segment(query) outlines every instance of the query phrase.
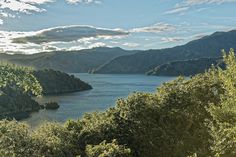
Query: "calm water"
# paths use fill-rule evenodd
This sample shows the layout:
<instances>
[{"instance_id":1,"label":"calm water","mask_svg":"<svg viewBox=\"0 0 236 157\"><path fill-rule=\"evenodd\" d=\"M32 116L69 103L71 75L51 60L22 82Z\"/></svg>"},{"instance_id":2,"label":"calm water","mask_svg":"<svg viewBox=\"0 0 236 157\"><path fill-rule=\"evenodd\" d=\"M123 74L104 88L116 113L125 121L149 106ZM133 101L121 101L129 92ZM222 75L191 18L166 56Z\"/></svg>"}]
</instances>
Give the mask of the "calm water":
<instances>
[{"instance_id":1,"label":"calm water","mask_svg":"<svg viewBox=\"0 0 236 157\"><path fill-rule=\"evenodd\" d=\"M69 119L77 119L82 116L86 112L103 111L110 107L115 105L115 101L119 98L123 98L127 97L131 93L136 91L143 92L155 92L157 86L159 86L164 82L169 81L175 79L172 77L161 77L141 75L120 75L86 74L73 74L76 76L92 85L93 89L88 91L67 94L56 96L49 96L37 99L41 103L52 101L55 101L59 103L60 107L57 111L42 110L39 112L31 114L31 117L25 120L24 121L34 127L46 121L64 122Z\"/></svg>"}]
</instances>

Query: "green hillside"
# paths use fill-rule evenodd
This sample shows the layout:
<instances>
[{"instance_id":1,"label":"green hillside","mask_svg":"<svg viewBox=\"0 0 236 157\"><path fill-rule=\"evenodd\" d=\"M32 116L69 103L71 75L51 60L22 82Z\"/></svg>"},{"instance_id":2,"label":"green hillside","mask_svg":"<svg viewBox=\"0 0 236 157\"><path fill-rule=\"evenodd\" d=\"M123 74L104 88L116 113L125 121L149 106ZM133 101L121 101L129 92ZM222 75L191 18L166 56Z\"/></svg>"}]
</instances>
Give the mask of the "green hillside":
<instances>
[{"instance_id":1,"label":"green hillside","mask_svg":"<svg viewBox=\"0 0 236 157\"><path fill-rule=\"evenodd\" d=\"M212 65L217 66L221 66L219 67L224 68L224 66L222 58L202 58L198 59L194 59L181 61L176 61L165 64L158 66L152 70L146 73L149 75L164 76L192 76L200 73L204 73L206 70L210 69Z\"/></svg>"},{"instance_id":2,"label":"green hillside","mask_svg":"<svg viewBox=\"0 0 236 157\"><path fill-rule=\"evenodd\" d=\"M101 47L97 48L89 49L77 51L63 51L43 52L38 54L26 55L15 54L15 55L0 54L0 60L6 60L9 62L21 65L27 66L31 66L37 69L52 69L70 73L84 73L97 68L111 60L115 58L120 56L132 54L138 52L136 51L127 51L120 48L104 48Z\"/></svg>"},{"instance_id":3,"label":"green hillside","mask_svg":"<svg viewBox=\"0 0 236 157\"><path fill-rule=\"evenodd\" d=\"M118 57L101 67L96 70L95 73L112 73L123 74L121 73L128 74L143 74L151 70L160 65L175 61L188 60L192 59L205 58L216 58L221 56L221 49L229 50L231 48L236 48L236 30L226 32L217 32L211 35L202 38L197 40L192 41L184 45L171 48L156 50L151 50L139 52L135 54L131 55Z\"/></svg>"}]
</instances>

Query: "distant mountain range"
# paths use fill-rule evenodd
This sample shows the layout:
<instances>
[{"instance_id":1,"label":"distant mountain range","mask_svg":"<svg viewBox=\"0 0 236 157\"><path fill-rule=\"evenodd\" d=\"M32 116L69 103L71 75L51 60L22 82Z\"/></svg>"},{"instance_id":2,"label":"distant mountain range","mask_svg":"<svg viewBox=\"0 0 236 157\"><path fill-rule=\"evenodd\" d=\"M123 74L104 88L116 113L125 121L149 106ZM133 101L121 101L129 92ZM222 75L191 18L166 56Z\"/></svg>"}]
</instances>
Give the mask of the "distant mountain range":
<instances>
[{"instance_id":1,"label":"distant mountain range","mask_svg":"<svg viewBox=\"0 0 236 157\"><path fill-rule=\"evenodd\" d=\"M144 74L146 73L156 75L193 75L197 73L202 72L209 68L213 64L218 64L217 58L222 57L221 49L225 49L227 51L231 48L236 49L236 29L228 32L217 32L211 35L190 42L184 45L171 48L163 49L141 51L135 50L130 51L119 48L111 48L103 47L74 51L58 51L46 52L30 55L14 54L16 55L0 54L0 60L5 60L9 62L26 66L32 66L38 69L42 69L49 68L70 73L85 73L89 72L93 73L114 74Z\"/></svg>"},{"instance_id":2,"label":"distant mountain range","mask_svg":"<svg viewBox=\"0 0 236 157\"><path fill-rule=\"evenodd\" d=\"M198 58L200 59L195 59L180 61L176 61L165 64L158 66L152 70L146 73L149 75L164 76L180 76L178 75L185 76L191 76L199 73L203 73L214 65L214 66L218 66L224 69L225 67L225 65L222 58Z\"/></svg>"},{"instance_id":3,"label":"distant mountain range","mask_svg":"<svg viewBox=\"0 0 236 157\"><path fill-rule=\"evenodd\" d=\"M139 51L130 51L124 50L120 48L112 48L100 47L98 48L88 49L76 51L60 51L46 52L30 55L14 54L16 55L0 54L0 60L2 60L21 65L34 67L37 69L46 69L44 68L58 70L70 73L86 73L91 70L99 67L113 59L117 57L136 53Z\"/></svg>"},{"instance_id":4,"label":"distant mountain range","mask_svg":"<svg viewBox=\"0 0 236 157\"><path fill-rule=\"evenodd\" d=\"M217 32L211 35L202 38L197 40L192 41L184 45L171 48L157 50L153 50L143 51L131 55L118 57L94 71L96 73L100 73L107 74L105 73L128 74L143 74L163 64L175 61L179 61L196 59L201 58L216 58L222 56L221 50L224 49L227 51L231 48L236 48L236 30L226 32ZM180 73L175 73L178 74Z\"/></svg>"}]
</instances>

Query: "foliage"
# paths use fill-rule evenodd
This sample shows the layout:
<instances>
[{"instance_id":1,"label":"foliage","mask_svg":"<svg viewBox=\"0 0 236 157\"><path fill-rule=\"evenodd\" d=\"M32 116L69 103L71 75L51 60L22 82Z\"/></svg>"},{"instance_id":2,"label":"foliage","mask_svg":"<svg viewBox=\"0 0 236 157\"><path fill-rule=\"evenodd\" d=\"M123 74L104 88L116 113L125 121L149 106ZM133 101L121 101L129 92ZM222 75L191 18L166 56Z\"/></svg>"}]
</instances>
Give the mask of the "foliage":
<instances>
[{"instance_id":1,"label":"foliage","mask_svg":"<svg viewBox=\"0 0 236 157\"><path fill-rule=\"evenodd\" d=\"M108 142L104 141L98 145L92 146L94 145L88 145L86 148L86 153L87 157L131 157L131 150L126 148L125 146L119 145L117 141L115 140L114 140L110 143L106 143Z\"/></svg>"},{"instance_id":2,"label":"foliage","mask_svg":"<svg viewBox=\"0 0 236 157\"><path fill-rule=\"evenodd\" d=\"M64 127L58 124L54 123L46 123L35 131L32 135L32 137L36 145L37 150L36 151L35 156L40 155L40 156L51 157L71 157L75 156L78 152L76 151L74 147L75 145L75 140L70 132Z\"/></svg>"},{"instance_id":3,"label":"foliage","mask_svg":"<svg viewBox=\"0 0 236 157\"><path fill-rule=\"evenodd\" d=\"M1 63L0 66L0 88L3 89L8 87L12 88L16 90L22 91L25 93L27 93L35 95L40 95L42 91L42 89L39 83L32 73L33 69L25 67L17 66L13 64Z\"/></svg>"},{"instance_id":4,"label":"foliage","mask_svg":"<svg viewBox=\"0 0 236 157\"><path fill-rule=\"evenodd\" d=\"M0 155L5 157L31 157L31 153L32 154L34 149L33 146L33 141L30 135L29 127L27 125L13 121L10 122L5 120L1 120L3 121L0 121Z\"/></svg>"},{"instance_id":5,"label":"foliage","mask_svg":"<svg viewBox=\"0 0 236 157\"><path fill-rule=\"evenodd\" d=\"M45 95L54 94L59 94L63 93L79 91L92 89L92 87L88 84L82 81L78 78L77 78L73 75L69 75L69 74L58 71L57 71L50 69L43 69L45 70L41 70L33 71L33 74L39 82L42 87L43 91L41 92Z\"/></svg>"},{"instance_id":6,"label":"foliage","mask_svg":"<svg viewBox=\"0 0 236 157\"><path fill-rule=\"evenodd\" d=\"M226 69L227 70L222 71L224 70L219 69L219 77L223 82L223 86L225 90L225 94L221 96L221 101L219 105L217 106L212 105L209 110L213 117L214 121L210 123L211 125L210 124L211 133L213 137L213 144L211 148L216 155L216 156L231 157L236 156L236 93L236 81L235 83L236 75L236 60L235 55L233 49L231 49L228 56L224 51L224 60L227 65L228 65Z\"/></svg>"},{"instance_id":7,"label":"foliage","mask_svg":"<svg viewBox=\"0 0 236 157\"><path fill-rule=\"evenodd\" d=\"M24 118L27 114L26 112L39 110L39 104L31 98L33 94L34 95L37 96L41 95L42 90L41 86L37 80L32 73L33 69L25 67L17 66L12 64L4 63L0 63L0 117L1 119L7 117L15 117L14 114L20 113Z\"/></svg>"}]
</instances>

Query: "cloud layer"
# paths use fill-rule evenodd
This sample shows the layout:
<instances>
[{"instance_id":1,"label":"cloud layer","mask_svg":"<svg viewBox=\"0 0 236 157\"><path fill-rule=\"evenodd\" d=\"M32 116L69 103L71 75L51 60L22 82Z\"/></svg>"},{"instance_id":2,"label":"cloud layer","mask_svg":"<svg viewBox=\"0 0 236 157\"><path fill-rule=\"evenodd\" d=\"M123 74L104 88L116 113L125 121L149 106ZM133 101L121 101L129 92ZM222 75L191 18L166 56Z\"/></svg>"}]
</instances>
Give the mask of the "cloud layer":
<instances>
[{"instance_id":1,"label":"cloud layer","mask_svg":"<svg viewBox=\"0 0 236 157\"><path fill-rule=\"evenodd\" d=\"M89 4L94 3L99 4L102 2L98 0L65 0L70 4L75 4L82 3Z\"/></svg>"},{"instance_id":2,"label":"cloud layer","mask_svg":"<svg viewBox=\"0 0 236 157\"><path fill-rule=\"evenodd\" d=\"M176 29L174 25L169 24L165 23L158 23L150 26L138 28L131 29L130 32L143 33L155 33L168 32L175 31L175 29Z\"/></svg>"},{"instance_id":3,"label":"cloud layer","mask_svg":"<svg viewBox=\"0 0 236 157\"><path fill-rule=\"evenodd\" d=\"M42 30L36 33L35 35L17 38L15 38L12 40L16 43L29 43L27 42L38 44L53 42L69 42L85 38L90 38L92 37L97 38L102 37L106 38L118 36L125 36L129 34L128 32L118 29L111 29L97 28L90 26L66 26L62 27L59 27Z\"/></svg>"},{"instance_id":4,"label":"cloud layer","mask_svg":"<svg viewBox=\"0 0 236 157\"><path fill-rule=\"evenodd\" d=\"M24 32L0 31L0 52L7 53L20 53L29 54L42 52L66 50L65 51L71 50L75 50L86 49L96 47L120 47L126 49L139 49L162 48L174 46L188 42L188 41L200 38L205 35L209 34L209 32L201 32L199 35L199 30L205 30L206 28L219 31L222 30L228 30L233 28L220 25L212 25L205 23L201 24L197 26L195 25L193 26L189 23L184 23L177 25L170 24L166 23L158 23L153 25L142 27L135 28L127 30L119 29L98 28L98 27L78 25L57 27L41 30L40 31ZM214 31L210 32L213 33Z\"/></svg>"},{"instance_id":5,"label":"cloud layer","mask_svg":"<svg viewBox=\"0 0 236 157\"><path fill-rule=\"evenodd\" d=\"M170 10L166 11L165 14L174 14L183 12L188 10L194 6L206 5L207 3L207 5L214 4L220 4L225 3L236 2L236 0L184 0L181 2L176 4L175 7Z\"/></svg>"},{"instance_id":6,"label":"cloud layer","mask_svg":"<svg viewBox=\"0 0 236 157\"><path fill-rule=\"evenodd\" d=\"M17 13L31 14L37 12L35 13L39 12L38 13L46 11L43 6L48 3L52 3L57 1L55 0L0 0L0 24L1 26L4 22L4 19L9 18L15 18ZM86 4L90 4L94 3L99 4L102 2L98 0L64 0L69 4L78 4L82 3Z\"/></svg>"}]
</instances>

